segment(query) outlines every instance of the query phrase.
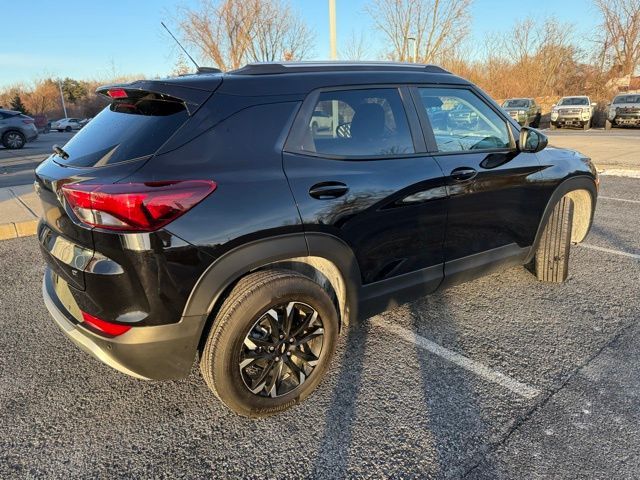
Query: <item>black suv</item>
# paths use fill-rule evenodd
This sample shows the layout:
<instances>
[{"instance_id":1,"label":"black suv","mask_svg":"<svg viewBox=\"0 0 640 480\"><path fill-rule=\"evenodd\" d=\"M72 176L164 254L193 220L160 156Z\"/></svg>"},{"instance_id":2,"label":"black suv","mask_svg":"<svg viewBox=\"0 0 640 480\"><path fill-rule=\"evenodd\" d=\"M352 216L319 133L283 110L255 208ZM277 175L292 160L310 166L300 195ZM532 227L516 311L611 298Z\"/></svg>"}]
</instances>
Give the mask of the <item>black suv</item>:
<instances>
[{"instance_id":1,"label":"black suv","mask_svg":"<svg viewBox=\"0 0 640 480\"><path fill-rule=\"evenodd\" d=\"M112 102L89 124L36 169L36 187L45 209L37 234L47 265L43 286L44 300L58 326L80 347L119 371L144 379L167 379L187 376L197 355L206 384L228 407L245 416L264 416L287 408L308 396L325 375L340 333L351 323L425 294L513 264L527 265L540 280L559 282L566 280L570 243L583 241L590 228L599 184L591 160L573 151L550 148L543 133L521 127L476 86L435 66L408 64L254 64L225 74L208 73L99 88Z\"/></svg>"}]
</instances>

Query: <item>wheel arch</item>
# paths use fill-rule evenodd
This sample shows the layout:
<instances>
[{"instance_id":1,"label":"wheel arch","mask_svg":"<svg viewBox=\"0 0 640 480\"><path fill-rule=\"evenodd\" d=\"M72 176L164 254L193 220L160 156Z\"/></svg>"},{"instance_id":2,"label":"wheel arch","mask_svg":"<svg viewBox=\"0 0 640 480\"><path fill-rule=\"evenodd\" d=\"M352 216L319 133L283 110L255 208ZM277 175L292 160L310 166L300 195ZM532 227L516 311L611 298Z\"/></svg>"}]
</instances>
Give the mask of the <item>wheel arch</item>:
<instances>
[{"instance_id":1,"label":"wheel arch","mask_svg":"<svg viewBox=\"0 0 640 480\"><path fill-rule=\"evenodd\" d=\"M574 209L571 241L574 243L579 243L583 241L587 235L591 227L597 199L597 188L595 179L587 175L582 175L571 177L565 180L557 186L547 203L536 233L535 239L525 263L529 263L534 257L540 243L544 229L551 214L555 206L562 197L567 196L573 201Z\"/></svg>"},{"instance_id":2,"label":"wheel arch","mask_svg":"<svg viewBox=\"0 0 640 480\"><path fill-rule=\"evenodd\" d=\"M341 326L349 324L358 314L358 294L360 287L360 272L353 252L347 244L333 235L318 233L298 233L258 240L235 248L215 260L199 278L184 308L183 317L200 315L203 319L199 343L201 347L215 318L217 312L227 296L241 278L255 271L269 269L285 269L298 272L312 279L327 291L336 305Z\"/></svg>"}]
</instances>

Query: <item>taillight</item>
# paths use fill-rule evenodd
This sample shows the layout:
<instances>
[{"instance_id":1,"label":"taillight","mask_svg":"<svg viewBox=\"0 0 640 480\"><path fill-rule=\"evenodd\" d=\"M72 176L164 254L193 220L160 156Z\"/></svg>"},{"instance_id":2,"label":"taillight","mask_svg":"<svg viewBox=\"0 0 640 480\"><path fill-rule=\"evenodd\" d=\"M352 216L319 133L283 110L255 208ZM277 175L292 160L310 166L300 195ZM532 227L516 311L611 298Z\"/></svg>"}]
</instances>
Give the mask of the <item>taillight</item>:
<instances>
[{"instance_id":1,"label":"taillight","mask_svg":"<svg viewBox=\"0 0 640 480\"><path fill-rule=\"evenodd\" d=\"M83 325L90 327L93 330L100 334L104 334L110 336L118 336L123 334L130 330L132 326L117 324L100 319L85 312L81 311L83 319Z\"/></svg>"},{"instance_id":2,"label":"taillight","mask_svg":"<svg viewBox=\"0 0 640 480\"><path fill-rule=\"evenodd\" d=\"M122 89L108 89L107 94L112 98L127 98L128 96L126 90Z\"/></svg>"},{"instance_id":3,"label":"taillight","mask_svg":"<svg viewBox=\"0 0 640 480\"><path fill-rule=\"evenodd\" d=\"M68 203L80 221L91 226L118 231L154 231L168 224L203 200L216 189L217 183L207 180L188 180L184 181L174 181L116 184L67 184L62 186L62 191Z\"/></svg>"}]
</instances>

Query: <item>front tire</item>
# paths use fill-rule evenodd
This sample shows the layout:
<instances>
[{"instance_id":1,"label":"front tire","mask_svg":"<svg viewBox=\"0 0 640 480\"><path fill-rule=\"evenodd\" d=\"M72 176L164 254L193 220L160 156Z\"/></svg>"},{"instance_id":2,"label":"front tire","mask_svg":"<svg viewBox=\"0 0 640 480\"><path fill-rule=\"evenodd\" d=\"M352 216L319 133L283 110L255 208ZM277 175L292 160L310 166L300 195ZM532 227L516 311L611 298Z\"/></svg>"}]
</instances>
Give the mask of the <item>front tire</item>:
<instances>
[{"instance_id":1,"label":"front tire","mask_svg":"<svg viewBox=\"0 0 640 480\"><path fill-rule=\"evenodd\" d=\"M71 132L72 130L73 129L69 126L68 126L63 130L66 132Z\"/></svg>"},{"instance_id":2,"label":"front tire","mask_svg":"<svg viewBox=\"0 0 640 480\"><path fill-rule=\"evenodd\" d=\"M336 310L327 293L317 284L301 274L284 270L254 272L240 280L221 306L207 339L200 364L202 374L210 389L231 410L245 417L264 417L286 410L309 396L323 378L335 350L339 330Z\"/></svg>"},{"instance_id":3,"label":"front tire","mask_svg":"<svg viewBox=\"0 0 640 480\"><path fill-rule=\"evenodd\" d=\"M544 229L533 263L535 274L539 281L561 283L567 280L573 219L573 202L570 198L565 196L558 203L553 210Z\"/></svg>"},{"instance_id":4,"label":"front tire","mask_svg":"<svg viewBox=\"0 0 640 480\"><path fill-rule=\"evenodd\" d=\"M586 131L590 129L591 127L591 119L583 124L583 130Z\"/></svg>"},{"instance_id":5,"label":"front tire","mask_svg":"<svg viewBox=\"0 0 640 480\"><path fill-rule=\"evenodd\" d=\"M605 124L605 130L611 130L613 126L612 122L610 120L606 119Z\"/></svg>"},{"instance_id":6,"label":"front tire","mask_svg":"<svg viewBox=\"0 0 640 480\"><path fill-rule=\"evenodd\" d=\"M552 130L556 130L558 128L557 124L556 124L552 122L551 121L550 128Z\"/></svg>"}]
</instances>

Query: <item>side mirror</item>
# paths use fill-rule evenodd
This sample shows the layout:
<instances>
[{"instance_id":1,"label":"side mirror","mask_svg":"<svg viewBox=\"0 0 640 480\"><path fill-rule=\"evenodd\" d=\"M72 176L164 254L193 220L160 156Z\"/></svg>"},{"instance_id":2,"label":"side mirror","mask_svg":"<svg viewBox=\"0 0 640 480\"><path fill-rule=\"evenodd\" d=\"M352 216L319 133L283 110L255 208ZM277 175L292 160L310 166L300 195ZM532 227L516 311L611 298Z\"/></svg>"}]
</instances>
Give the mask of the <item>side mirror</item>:
<instances>
[{"instance_id":1,"label":"side mirror","mask_svg":"<svg viewBox=\"0 0 640 480\"><path fill-rule=\"evenodd\" d=\"M591 105L592 107L596 107L597 106L597 102L592 102Z\"/></svg>"},{"instance_id":2,"label":"side mirror","mask_svg":"<svg viewBox=\"0 0 640 480\"><path fill-rule=\"evenodd\" d=\"M546 135L535 129L528 127L522 127L520 131L519 142L519 150L522 152L536 153L544 149L548 144L548 139Z\"/></svg>"}]
</instances>

